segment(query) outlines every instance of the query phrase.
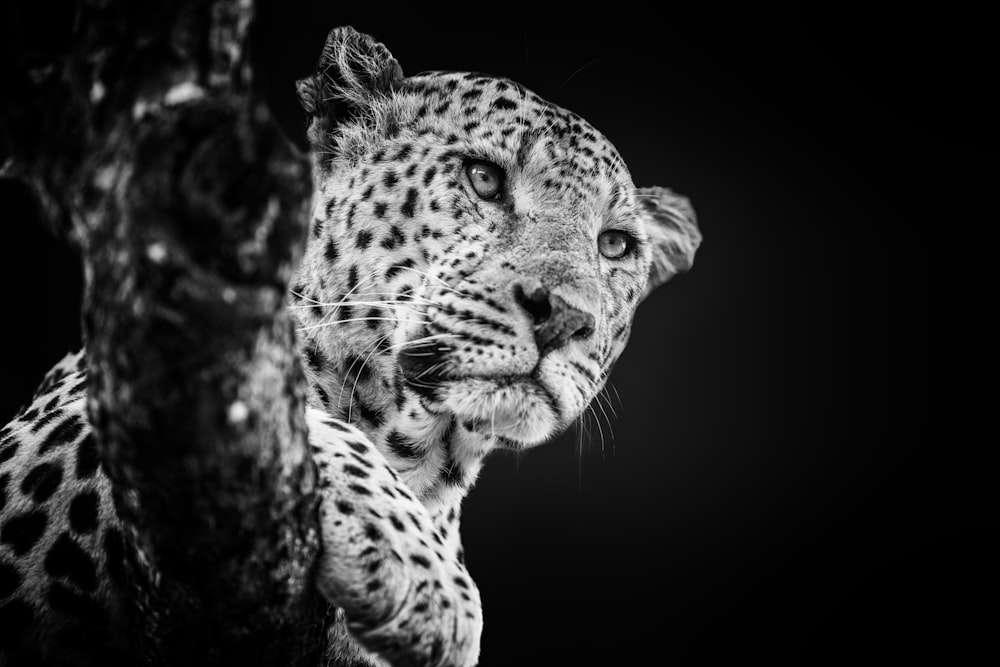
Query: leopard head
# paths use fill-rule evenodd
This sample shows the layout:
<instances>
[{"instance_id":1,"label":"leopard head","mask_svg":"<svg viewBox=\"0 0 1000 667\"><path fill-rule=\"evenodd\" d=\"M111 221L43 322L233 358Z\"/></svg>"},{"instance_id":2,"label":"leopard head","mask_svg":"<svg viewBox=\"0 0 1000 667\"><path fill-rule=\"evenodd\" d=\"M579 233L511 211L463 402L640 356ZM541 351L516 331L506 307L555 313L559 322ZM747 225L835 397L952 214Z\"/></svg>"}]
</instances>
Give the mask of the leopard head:
<instances>
[{"instance_id":1,"label":"leopard head","mask_svg":"<svg viewBox=\"0 0 1000 667\"><path fill-rule=\"evenodd\" d=\"M550 439L578 417L601 388L626 343L636 306L657 286L690 267L701 238L688 200L663 188L636 188L623 160L607 138L579 116L547 102L511 80L473 73L429 72L407 77L385 46L350 28L337 28L329 35L316 73L298 83L299 96L308 116L316 191L311 237L293 294L315 403L395 446L399 456L413 455L433 429L445 427L480 436L481 446L526 447Z\"/></svg>"}]
</instances>

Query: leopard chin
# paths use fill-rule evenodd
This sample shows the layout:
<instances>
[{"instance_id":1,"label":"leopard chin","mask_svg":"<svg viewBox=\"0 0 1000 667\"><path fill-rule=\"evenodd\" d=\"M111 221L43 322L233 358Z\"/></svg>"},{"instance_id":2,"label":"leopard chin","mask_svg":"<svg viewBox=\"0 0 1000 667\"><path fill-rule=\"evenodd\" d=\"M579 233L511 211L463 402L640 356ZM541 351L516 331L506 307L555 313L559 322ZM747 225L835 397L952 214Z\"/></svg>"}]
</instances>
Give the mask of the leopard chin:
<instances>
[{"instance_id":1,"label":"leopard chin","mask_svg":"<svg viewBox=\"0 0 1000 667\"><path fill-rule=\"evenodd\" d=\"M529 376L473 377L448 380L438 387L437 394L441 403L474 431L484 435L497 436L502 446L516 449L538 445L552 437L558 430L559 420L555 401L548 389L538 380Z\"/></svg>"}]
</instances>

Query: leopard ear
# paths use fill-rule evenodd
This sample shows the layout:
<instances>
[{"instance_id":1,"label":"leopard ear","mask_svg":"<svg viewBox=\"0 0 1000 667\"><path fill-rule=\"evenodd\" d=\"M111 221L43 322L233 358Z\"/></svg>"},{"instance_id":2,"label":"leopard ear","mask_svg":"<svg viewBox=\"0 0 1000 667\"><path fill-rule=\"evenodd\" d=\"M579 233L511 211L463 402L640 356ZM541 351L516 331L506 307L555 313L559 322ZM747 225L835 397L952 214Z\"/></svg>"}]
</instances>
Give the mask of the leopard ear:
<instances>
[{"instance_id":1,"label":"leopard ear","mask_svg":"<svg viewBox=\"0 0 1000 667\"><path fill-rule=\"evenodd\" d=\"M351 27L337 27L329 33L320 57L316 73L298 81L296 85L300 103L310 118L307 134L314 149L332 150L332 131L339 125L351 119L367 116L371 109L400 86L403 80L403 72L398 62L384 45Z\"/></svg>"},{"instance_id":2,"label":"leopard ear","mask_svg":"<svg viewBox=\"0 0 1000 667\"><path fill-rule=\"evenodd\" d=\"M662 187L636 189L636 197L640 215L653 246L653 259L643 298L678 273L686 271L692 266L695 254L703 238L697 226L695 212L688 199Z\"/></svg>"}]
</instances>

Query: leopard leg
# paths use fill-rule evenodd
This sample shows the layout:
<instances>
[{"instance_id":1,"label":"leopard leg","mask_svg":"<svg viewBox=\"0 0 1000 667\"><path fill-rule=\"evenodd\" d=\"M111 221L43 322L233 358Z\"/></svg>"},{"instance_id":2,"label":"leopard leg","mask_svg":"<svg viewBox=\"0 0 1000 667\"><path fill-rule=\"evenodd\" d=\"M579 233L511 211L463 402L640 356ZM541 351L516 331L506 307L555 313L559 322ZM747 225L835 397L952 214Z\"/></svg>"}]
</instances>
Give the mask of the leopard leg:
<instances>
[{"instance_id":1,"label":"leopard leg","mask_svg":"<svg viewBox=\"0 0 1000 667\"><path fill-rule=\"evenodd\" d=\"M474 665L478 660L483 617L479 593L461 561L454 540L446 541L424 505L418 501L365 435L353 427L331 419L317 409L307 411L312 449L320 471L322 550L317 585L326 598L345 610L350 630L369 649L395 665L448 666Z\"/></svg>"}]
</instances>

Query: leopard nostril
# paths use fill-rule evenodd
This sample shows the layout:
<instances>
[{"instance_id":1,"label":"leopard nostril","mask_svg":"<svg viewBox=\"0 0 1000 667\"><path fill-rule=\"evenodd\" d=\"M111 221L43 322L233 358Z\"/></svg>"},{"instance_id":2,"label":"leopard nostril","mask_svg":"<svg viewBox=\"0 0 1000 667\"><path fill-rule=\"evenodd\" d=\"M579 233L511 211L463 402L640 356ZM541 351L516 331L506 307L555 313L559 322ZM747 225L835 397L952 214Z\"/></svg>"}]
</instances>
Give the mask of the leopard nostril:
<instances>
[{"instance_id":1,"label":"leopard nostril","mask_svg":"<svg viewBox=\"0 0 1000 667\"><path fill-rule=\"evenodd\" d=\"M596 322L594 316L590 313L573 306L558 295L550 295L549 302L551 311L549 317L543 322L534 326L534 336L540 355L544 356L550 352L566 345L572 340L584 340L589 338L594 334Z\"/></svg>"},{"instance_id":2,"label":"leopard nostril","mask_svg":"<svg viewBox=\"0 0 1000 667\"><path fill-rule=\"evenodd\" d=\"M540 286L533 289L528 294L519 283L514 286L514 296L516 301L526 312L532 316L534 325L540 324L546 322L550 317L552 313L552 307L549 298L549 294L548 290Z\"/></svg>"}]
</instances>

